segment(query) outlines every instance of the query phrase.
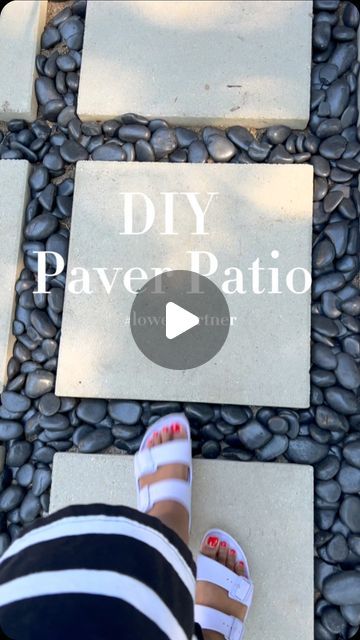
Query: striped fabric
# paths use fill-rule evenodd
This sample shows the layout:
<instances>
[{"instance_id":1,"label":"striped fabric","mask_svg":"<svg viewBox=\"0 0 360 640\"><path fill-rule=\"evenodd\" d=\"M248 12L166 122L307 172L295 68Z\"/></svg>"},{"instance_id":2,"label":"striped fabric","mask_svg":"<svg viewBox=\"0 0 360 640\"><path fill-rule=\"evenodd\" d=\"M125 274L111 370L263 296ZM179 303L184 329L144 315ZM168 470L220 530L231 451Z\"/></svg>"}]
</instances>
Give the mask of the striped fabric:
<instances>
[{"instance_id":1,"label":"striped fabric","mask_svg":"<svg viewBox=\"0 0 360 640\"><path fill-rule=\"evenodd\" d=\"M66 508L36 523L16 540L0 559L0 627L4 638L15 640L79 640L194 640L202 637L201 630L194 627L195 566L190 550L176 534L157 519L127 507L113 507L105 505L83 505Z\"/></svg>"}]
</instances>

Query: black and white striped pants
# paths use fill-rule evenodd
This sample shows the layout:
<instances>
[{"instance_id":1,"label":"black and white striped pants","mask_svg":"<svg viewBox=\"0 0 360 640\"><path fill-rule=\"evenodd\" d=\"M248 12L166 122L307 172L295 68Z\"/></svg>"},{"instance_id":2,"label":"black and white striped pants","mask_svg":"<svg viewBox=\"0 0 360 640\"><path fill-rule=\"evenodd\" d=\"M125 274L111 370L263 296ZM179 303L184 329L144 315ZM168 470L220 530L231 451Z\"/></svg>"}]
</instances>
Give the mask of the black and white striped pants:
<instances>
[{"instance_id":1,"label":"black and white striped pants","mask_svg":"<svg viewBox=\"0 0 360 640\"><path fill-rule=\"evenodd\" d=\"M15 640L189 640L202 639L201 629L194 623L194 602L196 567L190 550L178 536L157 519L127 507L117 507L95 504L69 507L37 522L20 536L7 550L0 561L0 625L4 638Z\"/></svg>"}]
</instances>

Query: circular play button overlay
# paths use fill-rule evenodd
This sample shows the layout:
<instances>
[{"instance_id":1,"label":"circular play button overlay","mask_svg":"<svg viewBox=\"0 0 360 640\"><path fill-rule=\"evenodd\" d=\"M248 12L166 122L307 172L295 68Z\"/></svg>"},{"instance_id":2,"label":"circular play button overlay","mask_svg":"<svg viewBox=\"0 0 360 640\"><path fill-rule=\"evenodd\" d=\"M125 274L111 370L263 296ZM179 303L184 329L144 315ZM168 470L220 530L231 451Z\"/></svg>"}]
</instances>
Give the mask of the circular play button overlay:
<instances>
[{"instance_id":1,"label":"circular play button overlay","mask_svg":"<svg viewBox=\"0 0 360 640\"><path fill-rule=\"evenodd\" d=\"M166 368L180 370L191 369L203 365L215 356L222 347L228 335L230 323L230 315L225 297L218 287L207 278L191 271L176 270L163 273L149 280L136 295L130 314L130 324L133 337L140 351L154 363Z\"/></svg>"}]
</instances>

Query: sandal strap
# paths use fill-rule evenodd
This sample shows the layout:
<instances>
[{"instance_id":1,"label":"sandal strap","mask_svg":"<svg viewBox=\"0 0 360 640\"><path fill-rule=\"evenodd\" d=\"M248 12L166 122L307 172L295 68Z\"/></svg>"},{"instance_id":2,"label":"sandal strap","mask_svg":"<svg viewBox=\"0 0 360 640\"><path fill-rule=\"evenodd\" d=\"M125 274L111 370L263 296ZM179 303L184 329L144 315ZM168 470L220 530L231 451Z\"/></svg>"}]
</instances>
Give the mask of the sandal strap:
<instances>
[{"instance_id":1,"label":"sandal strap","mask_svg":"<svg viewBox=\"0 0 360 640\"><path fill-rule=\"evenodd\" d=\"M135 472L137 479L149 474L156 472L159 467L169 464L183 464L190 467L191 463L191 443L189 438L183 439L172 440L166 443L149 448L145 448L137 453L134 460L135 468Z\"/></svg>"},{"instance_id":2,"label":"sandal strap","mask_svg":"<svg viewBox=\"0 0 360 640\"><path fill-rule=\"evenodd\" d=\"M249 608L251 604L253 593L253 582L243 576L239 576L223 565L216 561L200 553L197 560L197 580L207 581L213 583L226 590L229 597L241 603Z\"/></svg>"},{"instance_id":3,"label":"sandal strap","mask_svg":"<svg viewBox=\"0 0 360 640\"><path fill-rule=\"evenodd\" d=\"M196 604L195 607L195 622L199 624L202 629L206 629L218 632L224 636L225 640L240 640L243 638L244 630L244 626L241 620L233 616L228 615L210 607Z\"/></svg>"},{"instance_id":4,"label":"sandal strap","mask_svg":"<svg viewBox=\"0 0 360 640\"><path fill-rule=\"evenodd\" d=\"M139 490L138 499L138 509L142 512L147 512L152 509L155 503L166 500L169 500L178 502L184 506L190 515L191 511L191 482L178 479L165 479L146 486Z\"/></svg>"}]
</instances>

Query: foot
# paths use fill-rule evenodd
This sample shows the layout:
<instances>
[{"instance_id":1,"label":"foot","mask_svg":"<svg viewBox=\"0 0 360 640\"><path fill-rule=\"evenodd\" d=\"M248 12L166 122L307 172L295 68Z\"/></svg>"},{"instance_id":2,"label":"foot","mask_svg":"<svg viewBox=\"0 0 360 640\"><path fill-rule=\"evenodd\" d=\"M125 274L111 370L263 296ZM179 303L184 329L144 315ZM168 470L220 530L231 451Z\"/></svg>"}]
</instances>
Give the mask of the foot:
<instances>
[{"instance_id":1,"label":"foot","mask_svg":"<svg viewBox=\"0 0 360 640\"><path fill-rule=\"evenodd\" d=\"M183 505L178 502L170 500L157 502L149 512L149 514L160 519L163 523L175 531L183 540L187 545L189 541L189 514ZM167 479L174 479L187 480L189 476L189 469L186 465L180 464L169 464L161 467L154 473L143 476L139 481L141 488L159 481ZM188 436L184 427L177 423L171 423L167 424L160 431L154 432L147 444L149 448L160 445L175 439L186 439Z\"/></svg>"},{"instance_id":2,"label":"foot","mask_svg":"<svg viewBox=\"0 0 360 640\"><path fill-rule=\"evenodd\" d=\"M247 610L246 606L230 598L226 590L210 582L197 580L196 586L196 604L207 606L215 609L244 621ZM217 537L211 536L204 541L200 550L202 554L219 562L238 575L247 577L245 567L243 561L238 561L235 550L229 547L225 541L221 541ZM209 630L203 629L204 640L224 640L224 636L220 633Z\"/></svg>"}]
</instances>

